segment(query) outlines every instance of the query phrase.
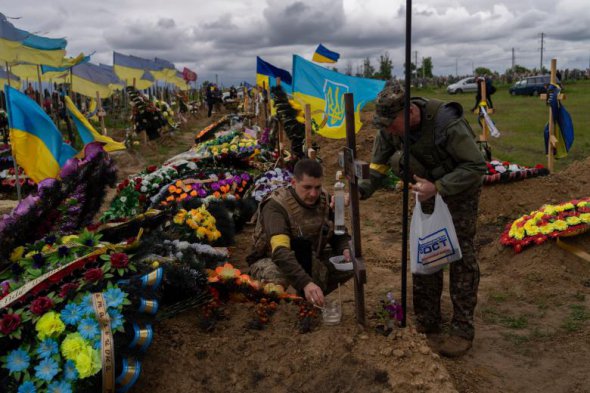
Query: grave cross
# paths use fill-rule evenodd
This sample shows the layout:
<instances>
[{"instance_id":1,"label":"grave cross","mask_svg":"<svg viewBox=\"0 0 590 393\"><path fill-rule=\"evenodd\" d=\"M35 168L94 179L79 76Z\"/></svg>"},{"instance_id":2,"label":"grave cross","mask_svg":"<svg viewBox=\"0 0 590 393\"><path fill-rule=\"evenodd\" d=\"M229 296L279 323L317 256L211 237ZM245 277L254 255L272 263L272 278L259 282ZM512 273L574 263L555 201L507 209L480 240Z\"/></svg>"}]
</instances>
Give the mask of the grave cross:
<instances>
[{"instance_id":1,"label":"grave cross","mask_svg":"<svg viewBox=\"0 0 590 393\"><path fill-rule=\"evenodd\" d=\"M368 163L356 159L356 149L354 108L353 93L344 93L347 147L342 150L339 154L339 165L343 167L345 176L349 182L350 198L351 228L351 242L350 247L354 273L355 307L357 321L362 327L366 327L365 314L364 285L366 283L366 272L364 260L362 256L360 225L359 192L358 185L358 180L369 178L369 167Z\"/></svg>"},{"instance_id":2,"label":"grave cross","mask_svg":"<svg viewBox=\"0 0 590 393\"><path fill-rule=\"evenodd\" d=\"M541 94L539 97L547 102L547 105L549 105L549 119L548 123L549 129L549 137L547 149L548 155L548 164L547 166L550 172L553 172L554 168L554 155L553 150L556 146L558 140L556 134L556 129L555 120L553 117L553 112L548 102L548 94ZM550 84L554 86L557 82L556 77L556 69L557 59L553 58L551 62ZM558 101L565 100L565 95L559 93L556 98Z\"/></svg>"}]
</instances>

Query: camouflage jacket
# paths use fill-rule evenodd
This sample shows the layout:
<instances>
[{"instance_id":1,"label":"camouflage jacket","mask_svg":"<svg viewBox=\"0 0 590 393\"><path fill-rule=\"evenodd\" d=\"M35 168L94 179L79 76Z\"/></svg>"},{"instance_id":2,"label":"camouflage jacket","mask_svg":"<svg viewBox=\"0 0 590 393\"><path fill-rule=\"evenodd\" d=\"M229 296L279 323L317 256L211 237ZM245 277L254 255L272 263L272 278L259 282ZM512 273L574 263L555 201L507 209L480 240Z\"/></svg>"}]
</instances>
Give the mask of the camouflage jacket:
<instances>
[{"instance_id":1,"label":"camouflage jacket","mask_svg":"<svg viewBox=\"0 0 590 393\"><path fill-rule=\"evenodd\" d=\"M439 193L444 196L449 196L475 189L481 186L486 169L485 161L476 142L475 134L463 116L463 110L459 103L446 103L436 100L427 100L416 96L411 101L421 109L421 123L419 129L411 131L409 136L410 146L410 177L415 174L434 183ZM391 166L395 174L401 177L403 173L403 139L382 129L378 131L374 142L370 167L370 179L361 181L359 185L362 199L367 198L380 187Z\"/></svg>"}]
</instances>

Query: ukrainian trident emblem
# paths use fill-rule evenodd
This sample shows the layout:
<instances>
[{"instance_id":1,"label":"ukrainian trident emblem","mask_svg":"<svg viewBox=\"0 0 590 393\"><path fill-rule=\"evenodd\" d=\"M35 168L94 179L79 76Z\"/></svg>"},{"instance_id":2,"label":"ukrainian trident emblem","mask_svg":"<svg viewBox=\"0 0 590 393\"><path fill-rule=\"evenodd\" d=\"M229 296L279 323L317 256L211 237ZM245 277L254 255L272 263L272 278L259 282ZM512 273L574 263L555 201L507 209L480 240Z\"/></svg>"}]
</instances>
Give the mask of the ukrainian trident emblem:
<instances>
[{"instance_id":1,"label":"ukrainian trident emblem","mask_svg":"<svg viewBox=\"0 0 590 393\"><path fill-rule=\"evenodd\" d=\"M325 107L324 111L325 113L326 127L335 128L340 127L343 123L345 115L344 100L344 94L348 92L349 88L347 85L328 80L326 78L324 85L324 93Z\"/></svg>"}]
</instances>

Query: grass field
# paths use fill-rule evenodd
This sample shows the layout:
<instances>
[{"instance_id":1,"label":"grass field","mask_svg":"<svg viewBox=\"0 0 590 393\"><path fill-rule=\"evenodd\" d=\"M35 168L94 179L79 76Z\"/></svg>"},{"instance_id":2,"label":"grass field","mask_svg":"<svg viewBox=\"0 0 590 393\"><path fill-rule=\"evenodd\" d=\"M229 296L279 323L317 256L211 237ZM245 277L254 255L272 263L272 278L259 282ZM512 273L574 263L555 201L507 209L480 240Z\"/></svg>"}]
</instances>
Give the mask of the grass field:
<instances>
[{"instance_id":1,"label":"grass field","mask_svg":"<svg viewBox=\"0 0 590 393\"><path fill-rule=\"evenodd\" d=\"M494 157L503 160L512 161L521 165L532 166L536 164L548 164L544 149L543 129L548 120L548 108L543 100L538 97L528 96L511 96L508 91L509 85L500 85L492 98L496 112L491 116L502 135L498 138L490 138L490 143ZM576 160L585 159L590 153L590 87L590 80L564 84L564 93L566 97L563 104L570 114L574 124L575 141L567 157L556 161L555 170L559 171ZM473 107L475 99L475 93L467 93L452 95L448 94L445 89L427 88L416 88L411 91L412 96L421 96L449 101L456 101L462 104L467 111ZM477 134L481 131L475 114L466 113L466 117Z\"/></svg>"}]
</instances>

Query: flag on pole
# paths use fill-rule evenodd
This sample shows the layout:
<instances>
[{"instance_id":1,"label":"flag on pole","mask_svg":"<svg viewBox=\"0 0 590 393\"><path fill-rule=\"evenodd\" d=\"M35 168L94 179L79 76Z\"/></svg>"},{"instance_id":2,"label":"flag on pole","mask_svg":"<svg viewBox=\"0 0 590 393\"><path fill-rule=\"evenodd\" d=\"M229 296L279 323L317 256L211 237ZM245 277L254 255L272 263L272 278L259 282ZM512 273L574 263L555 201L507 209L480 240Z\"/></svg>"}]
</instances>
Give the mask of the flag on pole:
<instances>
[{"instance_id":1,"label":"flag on pole","mask_svg":"<svg viewBox=\"0 0 590 393\"><path fill-rule=\"evenodd\" d=\"M125 150L126 148L124 144L116 141L109 137L101 134L95 130L91 123L86 118L77 108L70 98L71 97L65 96L65 101L68 113L72 118L76 126L78 132L84 144L85 145L92 142L101 142L105 144L104 149L107 152L119 150Z\"/></svg>"},{"instance_id":2,"label":"flag on pole","mask_svg":"<svg viewBox=\"0 0 590 393\"><path fill-rule=\"evenodd\" d=\"M12 148L17 164L21 166L25 172L33 181L38 182L47 178L56 178L62 166L77 153L73 147L65 143L61 134L51 119L37 103L19 91L9 86L5 86L6 103L7 107Z\"/></svg>"},{"instance_id":3,"label":"flag on pole","mask_svg":"<svg viewBox=\"0 0 590 393\"><path fill-rule=\"evenodd\" d=\"M556 132L556 136L557 140L554 153L556 159L565 158L574 142L574 129L573 122L569 113L565 108L559 99L559 96L561 89L558 85L550 84L547 89L548 99L555 125L559 127L559 132ZM546 154L548 152L550 136L549 133L549 124L546 124L544 130L545 150Z\"/></svg>"},{"instance_id":4,"label":"flag on pole","mask_svg":"<svg viewBox=\"0 0 590 393\"><path fill-rule=\"evenodd\" d=\"M293 59L294 76L293 81L293 98L301 104L311 104L312 119L318 128L318 134L328 138L338 139L346 137L346 130L344 100L344 93L353 93L355 109L355 132L359 131L362 124L360 120L360 111L368 101L374 100L379 92L383 89L386 82L379 80L349 76L324 68L294 54Z\"/></svg>"},{"instance_id":5,"label":"flag on pole","mask_svg":"<svg viewBox=\"0 0 590 393\"><path fill-rule=\"evenodd\" d=\"M276 78L280 78L282 87L287 93L291 93L292 89L292 77L290 73L286 70L277 67L263 60L259 57L257 57L257 67L256 84L262 87L264 82L266 87L268 88L276 86Z\"/></svg>"},{"instance_id":6,"label":"flag on pole","mask_svg":"<svg viewBox=\"0 0 590 393\"><path fill-rule=\"evenodd\" d=\"M314 62L323 63L336 63L340 56L340 54L329 50L324 46L320 43L315 52L312 59Z\"/></svg>"},{"instance_id":7,"label":"flag on pole","mask_svg":"<svg viewBox=\"0 0 590 393\"><path fill-rule=\"evenodd\" d=\"M183 78L187 83L192 81L196 81L197 79L197 74L186 67L184 67L182 72Z\"/></svg>"}]
</instances>

